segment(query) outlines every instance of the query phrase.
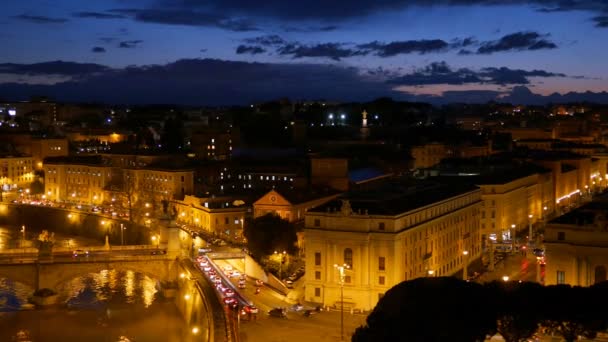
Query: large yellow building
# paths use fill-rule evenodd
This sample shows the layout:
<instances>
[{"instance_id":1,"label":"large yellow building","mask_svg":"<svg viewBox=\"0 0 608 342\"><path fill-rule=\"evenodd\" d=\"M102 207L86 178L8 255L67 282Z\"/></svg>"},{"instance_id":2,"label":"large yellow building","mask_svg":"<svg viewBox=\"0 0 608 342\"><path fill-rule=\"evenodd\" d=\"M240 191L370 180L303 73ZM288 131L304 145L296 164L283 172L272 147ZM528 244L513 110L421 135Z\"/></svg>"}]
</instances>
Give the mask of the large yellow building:
<instances>
[{"instance_id":1,"label":"large yellow building","mask_svg":"<svg viewBox=\"0 0 608 342\"><path fill-rule=\"evenodd\" d=\"M22 188L29 188L30 184L35 180L33 171L34 165L33 157L3 156L0 159L0 182L3 191L10 191Z\"/></svg>"},{"instance_id":2,"label":"large yellow building","mask_svg":"<svg viewBox=\"0 0 608 342\"><path fill-rule=\"evenodd\" d=\"M577 209L550 221L545 228L546 267L545 272L545 285L560 284L569 284L575 286L587 286L607 280L608 256L608 218L606 214L608 210L608 198L604 197L596 200Z\"/></svg>"},{"instance_id":3,"label":"large yellow building","mask_svg":"<svg viewBox=\"0 0 608 342\"><path fill-rule=\"evenodd\" d=\"M479 213L481 205L481 192L477 187L463 184L440 184L433 181L410 185L394 183L380 191L350 193L328 203L308 211L305 217L306 279L305 300L329 306L340 305L340 275L334 265L348 265L344 280L344 307L371 310L385 292L400 282L426 276L447 276L457 274L463 265L481 256Z\"/></svg>"},{"instance_id":4,"label":"large yellow building","mask_svg":"<svg viewBox=\"0 0 608 342\"><path fill-rule=\"evenodd\" d=\"M273 189L253 203L253 217L256 218L271 213L276 214L282 218L290 222L296 222L304 220L305 212L312 208L323 204L337 197L339 193L335 191L323 192L319 191L289 190L277 190Z\"/></svg>"},{"instance_id":5,"label":"large yellow building","mask_svg":"<svg viewBox=\"0 0 608 342\"><path fill-rule=\"evenodd\" d=\"M555 198L553 192L553 179L550 171L537 167L529 166L525 168L515 169L480 177L478 183L482 193L481 224L482 240L488 238L496 243L511 239L513 234L517 231L529 230L529 225L543 220L554 210Z\"/></svg>"},{"instance_id":6,"label":"large yellow building","mask_svg":"<svg viewBox=\"0 0 608 342\"><path fill-rule=\"evenodd\" d=\"M167 201L184 198L185 196L193 193L194 183L194 171L189 169L168 169L154 168L150 166L143 168L124 169L123 191L131 193L131 199L136 205L139 203L148 203L152 204L154 208L161 208L163 201Z\"/></svg>"},{"instance_id":7,"label":"large yellow building","mask_svg":"<svg viewBox=\"0 0 608 342\"><path fill-rule=\"evenodd\" d=\"M199 228L210 233L223 234L233 237L241 237L246 213L248 207L240 203L243 201L236 201L231 198L201 198L186 195L184 199L173 201L172 205L177 215L176 222L187 224Z\"/></svg>"},{"instance_id":8,"label":"large yellow building","mask_svg":"<svg viewBox=\"0 0 608 342\"><path fill-rule=\"evenodd\" d=\"M108 165L104 164L103 159L97 156L92 157L64 158L47 158L43 167L45 174L45 195L49 200L74 203L75 204L98 205L108 200L105 188L112 180L112 168Z\"/></svg>"}]
</instances>

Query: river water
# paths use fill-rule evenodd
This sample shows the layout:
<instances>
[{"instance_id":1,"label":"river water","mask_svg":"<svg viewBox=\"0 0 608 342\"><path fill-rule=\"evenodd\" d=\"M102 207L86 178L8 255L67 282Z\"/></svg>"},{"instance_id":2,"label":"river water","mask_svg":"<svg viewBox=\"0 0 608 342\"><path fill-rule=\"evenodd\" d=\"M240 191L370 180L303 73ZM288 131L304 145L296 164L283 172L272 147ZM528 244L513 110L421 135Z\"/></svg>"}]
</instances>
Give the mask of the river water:
<instances>
[{"instance_id":1,"label":"river water","mask_svg":"<svg viewBox=\"0 0 608 342\"><path fill-rule=\"evenodd\" d=\"M24 310L34 289L0 276L0 341L37 341L89 341L93 342L162 341L173 342L190 340L190 334L172 300L162 299L158 281L145 275L131 271L104 270L98 273L93 273L74 278L58 287L59 304L51 308L30 310ZM15 244L19 230L0 228L0 248L8 248Z\"/></svg>"}]
</instances>

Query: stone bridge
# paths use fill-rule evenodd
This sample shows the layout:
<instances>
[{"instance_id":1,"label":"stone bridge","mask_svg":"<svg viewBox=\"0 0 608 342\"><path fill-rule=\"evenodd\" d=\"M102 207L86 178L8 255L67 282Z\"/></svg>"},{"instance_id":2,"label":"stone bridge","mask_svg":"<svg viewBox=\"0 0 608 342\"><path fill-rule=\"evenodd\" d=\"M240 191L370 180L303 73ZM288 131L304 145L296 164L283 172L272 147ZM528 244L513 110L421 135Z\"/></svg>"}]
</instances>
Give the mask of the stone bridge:
<instances>
[{"instance_id":1,"label":"stone bridge","mask_svg":"<svg viewBox=\"0 0 608 342\"><path fill-rule=\"evenodd\" d=\"M179 269L179 262L175 259L170 259L162 256L131 256L127 258L94 258L54 261L39 261L33 260L29 262L18 263L0 264L0 278L7 278L31 287L35 289L48 288L57 290L60 285L80 276L105 270L131 271L141 273L160 281L169 281L178 279Z\"/></svg>"}]
</instances>

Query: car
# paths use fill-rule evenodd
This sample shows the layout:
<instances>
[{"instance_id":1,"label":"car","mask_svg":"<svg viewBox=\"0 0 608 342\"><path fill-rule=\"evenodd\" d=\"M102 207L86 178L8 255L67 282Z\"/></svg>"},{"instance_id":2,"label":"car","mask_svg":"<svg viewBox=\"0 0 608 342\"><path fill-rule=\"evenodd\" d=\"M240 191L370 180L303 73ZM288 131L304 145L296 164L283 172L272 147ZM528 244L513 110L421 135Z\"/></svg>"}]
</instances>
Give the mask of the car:
<instances>
[{"instance_id":1,"label":"car","mask_svg":"<svg viewBox=\"0 0 608 342\"><path fill-rule=\"evenodd\" d=\"M241 275L242 274L238 271L234 270L233 272L232 270L231 277L240 277Z\"/></svg>"},{"instance_id":2,"label":"car","mask_svg":"<svg viewBox=\"0 0 608 342\"><path fill-rule=\"evenodd\" d=\"M223 293L227 288L225 286L224 287L222 283L217 283L216 286L217 290Z\"/></svg>"},{"instance_id":3,"label":"car","mask_svg":"<svg viewBox=\"0 0 608 342\"><path fill-rule=\"evenodd\" d=\"M246 280L246 276L245 274L241 274L239 278L239 281L244 281Z\"/></svg>"},{"instance_id":4,"label":"car","mask_svg":"<svg viewBox=\"0 0 608 342\"><path fill-rule=\"evenodd\" d=\"M281 308L275 308L271 310L267 313L272 317L284 318L288 317L286 315L285 309Z\"/></svg>"},{"instance_id":5,"label":"car","mask_svg":"<svg viewBox=\"0 0 608 342\"><path fill-rule=\"evenodd\" d=\"M235 294L235 293L232 289L226 288L225 287L224 291L223 291L225 296L229 297L233 297Z\"/></svg>"},{"instance_id":6,"label":"car","mask_svg":"<svg viewBox=\"0 0 608 342\"><path fill-rule=\"evenodd\" d=\"M80 250L74 250L72 254L74 258L75 257L88 257L89 255L89 251L87 250L82 250L78 249Z\"/></svg>"},{"instance_id":7,"label":"car","mask_svg":"<svg viewBox=\"0 0 608 342\"><path fill-rule=\"evenodd\" d=\"M207 265L208 266L203 266L203 270L206 272L210 272L212 269L211 267Z\"/></svg>"},{"instance_id":8,"label":"car","mask_svg":"<svg viewBox=\"0 0 608 342\"><path fill-rule=\"evenodd\" d=\"M246 287L246 283L244 282L240 283L242 282L239 282L238 287L240 289L245 289Z\"/></svg>"},{"instance_id":9,"label":"car","mask_svg":"<svg viewBox=\"0 0 608 342\"><path fill-rule=\"evenodd\" d=\"M214 278L214 282L217 283L221 283L222 281L220 277L219 276L215 276Z\"/></svg>"},{"instance_id":10,"label":"car","mask_svg":"<svg viewBox=\"0 0 608 342\"><path fill-rule=\"evenodd\" d=\"M226 265L222 268L226 271L232 271L233 269L234 268L230 265Z\"/></svg>"},{"instance_id":11,"label":"car","mask_svg":"<svg viewBox=\"0 0 608 342\"><path fill-rule=\"evenodd\" d=\"M199 262L200 266L207 266L209 264L207 260L205 259L204 259Z\"/></svg>"},{"instance_id":12,"label":"car","mask_svg":"<svg viewBox=\"0 0 608 342\"><path fill-rule=\"evenodd\" d=\"M297 312L302 310L304 309L303 305L302 305L298 303L299 304L294 304L292 308L292 310Z\"/></svg>"},{"instance_id":13,"label":"car","mask_svg":"<svg viewBox=\"0 0 608 342\"><path fill-rule=\"evenodd\" d=\"M233 305L238 302L236 300L234 297L225 297L223 300L225 305Z\"/></svg>"},{"instance_id":14,"label":"car","mask_svg":"<svg viewBox=\"0 0 608 342\"><path fill-rule=\"evenodd\" d=\"M246 305L244 309L245 312L251 314L257 314L259 310L258 309L258 308L253 305Z\"/></svg>"},{"instance_id":15,"label":"car","mask_svg":"<svg viewBox=\"0 0 608 342\"><path fill-rule=\"evenodd\" d=\"M293 289L293 281L289 280L286 280L285 283L287 288L291 289L292 287Z\"/></svg>"},{"instance_id":16,"label":"car","mask_svg":"<svg viewBox=\"0 0 608 342\"><path fill-rule=\"evenodd\" d=\"M257 281L256 279L255 285L258 286L263 286L264 284L264 282L263 281L258 279Z\"/></svg>"}]
</instances>

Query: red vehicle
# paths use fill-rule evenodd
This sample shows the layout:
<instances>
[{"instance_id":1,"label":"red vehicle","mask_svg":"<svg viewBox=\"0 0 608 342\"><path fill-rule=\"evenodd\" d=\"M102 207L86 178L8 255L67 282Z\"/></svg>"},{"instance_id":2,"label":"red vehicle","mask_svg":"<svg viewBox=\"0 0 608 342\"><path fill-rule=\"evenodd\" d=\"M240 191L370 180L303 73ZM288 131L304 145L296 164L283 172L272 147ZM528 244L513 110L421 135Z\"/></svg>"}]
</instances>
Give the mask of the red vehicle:
<instances>
[{"instance_id":1,"label":"red vehicle","mask_svg":"<svg viewBox=\"0 0 608 342\"><path fill-rule=\"evenodd\" d=\"M246 305L244 309L246 313L255 314L257 314L259 310L258 309L258 308L253 305Z\"/></svg>"},{"instance_id":2,"label":"red vehicle","mask_svg":"<svg viewBox=\"0 0 608 342\"><path fill-rule=\"evenodd\" d=\"M225 297L224 300L224 304L227 305L232 305L236 304L236 299L232 297Z\"/></svg>"}]
</instances>

